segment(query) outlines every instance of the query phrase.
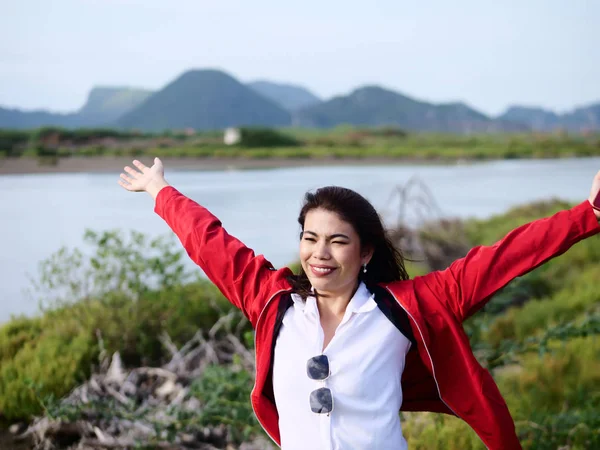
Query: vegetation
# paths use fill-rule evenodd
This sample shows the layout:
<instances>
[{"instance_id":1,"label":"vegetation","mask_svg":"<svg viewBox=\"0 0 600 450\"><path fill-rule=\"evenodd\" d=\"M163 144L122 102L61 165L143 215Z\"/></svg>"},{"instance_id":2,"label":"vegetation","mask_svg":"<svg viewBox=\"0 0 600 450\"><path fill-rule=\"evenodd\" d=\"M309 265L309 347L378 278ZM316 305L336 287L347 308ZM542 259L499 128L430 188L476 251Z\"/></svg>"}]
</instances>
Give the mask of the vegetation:
<instances>
[{"instance_id":1,"label":"vegetation","mask_svg":"<svg viewBox=\"0 0 600 450\"><path fill-rule=\"evenodd\" d=\"M145 156L205 158L292 158L337 159L351 158L394 159L424 161L488 160L497 159L575 157L600 156L600 134L574 135L564 133L540 134L462 135L409 133L396 127L383 127L367 128L341 126L328 130L289 128L285 129L241 128L242 139L241 144L230 146L223 143L223 133L219 131L176 130L157 134L118 131L113 129L86 129L72 130L50 127L29 131L0 130L0 156L13 158L22 157L39 158L43 156L53 156L59 158L111 157L120 156Z\"/></svg>"},{"instance_id":2,"label":"vegetation","mask_svg":"<svg viewBox=\"0 0 600 450\"><path fill-rule=\"evenodd\" d=\"M518 434L525 449L547 450L566 449L591 449L600 446L600 342L597 336L600 332L600 292L595 288L600 270L600 238L596 236L576 245L566 253L513 282L497 295L482 311L467 321L465 327L480 362L491 370L515 420ZM441 449L472 450L485 448L478 438L461 420L448 416L419 413L415 414L403 414L403 430L411 447L418 450ZM568 206L561 201L537 203L516 208L503 215L482 221L470 221L465 225L473 245L492 243L516 226L553 213Z\"/></svg>"},{"instance_id":3,"label":"vegetation","mask_svg":"<svg viewBox=\"0 0 600 450\"><path fill-rule=\"evenodd\" d=\"M200 327L206 332L231 307L208 281L195 278L184 270L174 243L162 239L151 241L136 233L126 238L117 232L97 233L88 232L86 239L94 250L86 253L64 249L42 264L37 289L43 293L42 314L35 318L16 317L0 328L0 411L7 420L25 419L49 407L48 399L59 398L85 379L96 366L102 347L108 354L119 349L126 365L159 364L169 357L157 338L165 330L177 346L190 339ZM465 326L479 360L491 371L508 403L524 448L529 450L584 449L600 448L600 292L596 289L600 264L600 238L596 236L578 244L568 252L513 282L495 297L484 310L470 319ZM192 391L206 406L198 423L227 423L238 441L261 431L251 414L249 401L250 375L242 370L215 366L194 382ZM477 437L461 420L449 416L423 413L402 413L403 431L411 448L418 450L444 449L472 450L485 448ZM517 225L552 213L569 205L554 201L526 205L489 219L467 221L464 225L471 244L491 244ZM240 332L248 337L248 324L240 323ZM411 266L410 273L423 272L423 267Z\"/></svg>"},{"instance_id":4,"label":"vegetation","mask_svg":"<svg viewBox=\"0 0 600 450\"><path fill-rule=\"evenodd\" d=\"M199 328L210 328L221 316L233 309L208 280L195 279L184 270L180 260L182 253L174 251L174 244L169 245L165 239L149 240L134 232L127 240L117 232L94 233L88 232L85 240L95 248L95 252L85 258L81 252L62 249L41 264L40 276L35 288L44 295L41 303L43 315L34 318L16 317L0 328L0 412L8 420L22 419L42 411L42 400L49 395L60 397L89 376L100 355L100 341L108 354L118 350L126 365L157 364L164 359L166 349L161 346L159 336L166 331L175 345L181 346L193 336Z\"/></svg>"},{"instance_id":5,"label":"vegetation","mask_svg":"<svg viewBox=\"0 0 600 450\"><path fill-rule=\"evenodd\" d=\"M240 146L245 147L276 147L297 146L301 144L300 141L290 136L271 129L263 128L242 128L240 131Z\"/></svg>"}]
</instances>

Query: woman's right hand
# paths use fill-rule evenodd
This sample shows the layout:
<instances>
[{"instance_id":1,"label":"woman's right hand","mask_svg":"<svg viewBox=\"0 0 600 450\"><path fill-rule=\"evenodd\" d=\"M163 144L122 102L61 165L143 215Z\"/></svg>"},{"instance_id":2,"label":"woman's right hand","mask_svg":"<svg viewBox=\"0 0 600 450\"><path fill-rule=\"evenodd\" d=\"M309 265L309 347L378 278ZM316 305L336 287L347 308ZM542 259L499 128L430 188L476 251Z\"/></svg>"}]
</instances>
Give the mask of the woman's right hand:
<instances>
[{"instance_id":1,"label":"woman's right hand","mask_svg":"<svg viewBox=\"0 0 600 450\"><path fill-rule=\"evenodd\" d=\"M162 161L158 158L154 158L154 164L150 167L146 166L138 160L134 160L133 164L138 170L126 165L124 169L126 173L121 173L118 183L125 189L132 192L147 192L155 199L161 189L169 185L164 178L164 169Z\"/></svg>"}]
</instances>

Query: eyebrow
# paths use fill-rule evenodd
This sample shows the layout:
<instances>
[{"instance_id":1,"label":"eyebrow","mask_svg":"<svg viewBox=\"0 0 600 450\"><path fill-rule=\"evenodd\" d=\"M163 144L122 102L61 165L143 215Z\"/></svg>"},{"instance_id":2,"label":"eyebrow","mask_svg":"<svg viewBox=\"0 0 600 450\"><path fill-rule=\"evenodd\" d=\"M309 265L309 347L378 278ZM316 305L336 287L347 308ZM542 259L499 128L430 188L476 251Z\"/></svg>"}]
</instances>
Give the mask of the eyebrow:
<instances>
[{"instance_id":1,"label":"eyebrow","mask_svg":"<svg viewBox=\"0 0 600 450\"><path fill-rule=\"evenodd\" d=\"M346 235L340 233L336 233L325 237L329 240L337 238L343 238L349 240L351 239ZM308 234L318 237L318 234L312 231L306 230L302 233L304 234Z\"/></svg>"}]
</instances>

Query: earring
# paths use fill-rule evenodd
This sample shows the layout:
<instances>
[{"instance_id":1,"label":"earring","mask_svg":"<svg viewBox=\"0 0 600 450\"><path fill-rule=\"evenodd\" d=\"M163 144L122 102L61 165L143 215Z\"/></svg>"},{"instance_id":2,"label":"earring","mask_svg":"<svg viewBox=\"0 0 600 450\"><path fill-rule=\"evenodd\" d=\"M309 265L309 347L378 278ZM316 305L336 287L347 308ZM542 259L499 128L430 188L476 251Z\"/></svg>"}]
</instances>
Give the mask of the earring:
<instances>
[{"instance_id":1,"label":"earring","mask_svg":"<svg viewBox=\"0 0 600 450\"><path fill-rule=\"evenodd\" d=\"M363 264L363 273L365 273L366 275L367 271L367 264L365 264L367 263Z\"/></svg>"}]
</instances>

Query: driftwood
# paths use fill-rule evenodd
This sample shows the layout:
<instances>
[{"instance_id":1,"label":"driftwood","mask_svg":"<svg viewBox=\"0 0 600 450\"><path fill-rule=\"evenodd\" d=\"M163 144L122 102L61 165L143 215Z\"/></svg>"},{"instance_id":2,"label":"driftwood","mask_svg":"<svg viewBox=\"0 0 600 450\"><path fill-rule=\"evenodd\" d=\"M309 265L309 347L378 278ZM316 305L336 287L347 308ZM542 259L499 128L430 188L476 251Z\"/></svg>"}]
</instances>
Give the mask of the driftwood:
<instances>
[{"instance_id":1,"label":"driftwood","mask_svg":"<svg viewBox=\"0 0 600 450\"><path fill-rule=\"evenodd\" d=\"M192 381L201 376L208 364L231 364L236 354L242 367L254 374L254 356L246 349L235 335L218 333L219 329L234 316L226 316L211 329L207 339L199 332L181 348L177 348L165 333L160 340L171 355L171 360L162 367L141 367L128 370L124 368L118 352L113 354L109 366L105 361L101 366L104 370L91 376L87 382L73 390L68 396L60 401L59 408L68 416L70 410L77 410L77 421L66 421L44 417L37 419L20 435L20 439L32 439L37 450L65 448L74 450L91 449L130 449L140 445L159 449L235 449L228 438L228 431L225 425L195 429L193 433L184 431L169 436L165 429L176 429L179 420L178 413L196 414L202 410L202 403L189 392ZM242 444L238 449L251 450L273 449L269 442L259 438L252 442Z\"/></svg>"}]
</instances>

